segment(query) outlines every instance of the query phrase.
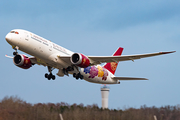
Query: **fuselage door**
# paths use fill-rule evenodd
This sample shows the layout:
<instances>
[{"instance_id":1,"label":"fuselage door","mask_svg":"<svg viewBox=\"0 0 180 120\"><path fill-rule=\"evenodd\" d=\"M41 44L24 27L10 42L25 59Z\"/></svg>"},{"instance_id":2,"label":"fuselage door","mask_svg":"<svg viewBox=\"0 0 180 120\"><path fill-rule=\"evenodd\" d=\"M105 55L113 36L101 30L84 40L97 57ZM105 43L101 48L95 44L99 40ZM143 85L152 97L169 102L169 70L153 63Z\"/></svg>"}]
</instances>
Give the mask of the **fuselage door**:
<instances>
[{"instance_id":1,"label":"fuselage door","mask_svg":"<svg viewBox=\"0 0 180 120\"><path fill-rule=\"evenodd\" d=\"M27 32L25 32L25 40L29 41L27 40L29 40L29 36Z\"/></svg>"},{"instance_id":2,"label":"fuselage door","mask_svg":"<svg viewBox=\"0 0 180 120\"><path fill-rule=\"evenodd\" d=\"M52 51L53 47L52 43L53 42L49 41L49 51Z\"/></svg>"}]
</instances>

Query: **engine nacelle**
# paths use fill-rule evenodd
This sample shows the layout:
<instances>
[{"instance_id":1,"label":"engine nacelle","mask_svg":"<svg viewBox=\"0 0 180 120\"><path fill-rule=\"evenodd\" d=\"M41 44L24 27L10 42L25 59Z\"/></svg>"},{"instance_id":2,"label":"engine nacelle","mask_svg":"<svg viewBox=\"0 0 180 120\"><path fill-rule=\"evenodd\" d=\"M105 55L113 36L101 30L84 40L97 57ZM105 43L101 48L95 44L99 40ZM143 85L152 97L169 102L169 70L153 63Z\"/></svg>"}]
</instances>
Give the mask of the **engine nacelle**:
<instances>
[{"instance_id":1,"label":"engine nacelle","mask_svg":"<svg viewBox=\"0 0 180 120\"><path fill-rule=\"evenodd\" d=\"M14 55L13 62L16 66L17 66L21 68L26 69L30 68L32 65L31 61L30 60L27 56L18 54L15 56Z\"/></svg>"},{"instance_id":2,"label":"engine nacelle","mask_svg":"<svg viewBox=\"0 0 180 120\"><path fill-rule=\"evenodd\" d=\"M71 57L70 59L72 63L73 64L78 66L82 68L85 68L89 66L90 65L90 61L89 58L82 54L78 53L74 53Z\"/></svg>"}]
</instances>

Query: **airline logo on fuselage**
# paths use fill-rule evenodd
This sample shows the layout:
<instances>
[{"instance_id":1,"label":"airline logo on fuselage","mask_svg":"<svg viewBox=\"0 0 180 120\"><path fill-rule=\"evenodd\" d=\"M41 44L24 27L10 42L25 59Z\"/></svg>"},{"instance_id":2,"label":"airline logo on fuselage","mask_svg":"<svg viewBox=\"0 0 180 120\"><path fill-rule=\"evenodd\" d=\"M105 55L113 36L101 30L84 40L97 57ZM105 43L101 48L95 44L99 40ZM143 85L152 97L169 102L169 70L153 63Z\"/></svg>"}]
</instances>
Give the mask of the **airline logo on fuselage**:
<instances>
[{"instance_id":1,"label":"airline logo on fuselage","mask_svg":"<svg viewBox=\"0 0 180 120\"><path fill-rule=\"evenodd\" d=\"M32 39L33 39L41 43L42 43L47 46L51 46L50 42L47 42L49 41L45 39L41 37L40 37L37 35L30 33ZM62 47L54 43L52 43L52 45L54 49L64 53L67 54L68 54L65 48Z\"/></svg>"}]
</instances>

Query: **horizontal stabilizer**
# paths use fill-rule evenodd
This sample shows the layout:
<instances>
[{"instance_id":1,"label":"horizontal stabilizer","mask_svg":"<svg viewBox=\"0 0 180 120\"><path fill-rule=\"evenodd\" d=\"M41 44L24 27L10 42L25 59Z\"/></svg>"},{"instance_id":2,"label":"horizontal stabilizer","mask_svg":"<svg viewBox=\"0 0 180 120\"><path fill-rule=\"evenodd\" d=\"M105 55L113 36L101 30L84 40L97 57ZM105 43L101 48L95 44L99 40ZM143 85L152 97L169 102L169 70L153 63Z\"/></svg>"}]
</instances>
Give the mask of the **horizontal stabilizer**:
<instances>
[{"instance_id":1,"label":"horizontal stabilizer","mask_svg":"<svg viewBox=\"0 0 180 120\"><path fill-rule=\"evenodd\" d=\"M145 78L140 78L128 77L112 77L113 80L149 80Z\"/></svg>"}]
</instances>

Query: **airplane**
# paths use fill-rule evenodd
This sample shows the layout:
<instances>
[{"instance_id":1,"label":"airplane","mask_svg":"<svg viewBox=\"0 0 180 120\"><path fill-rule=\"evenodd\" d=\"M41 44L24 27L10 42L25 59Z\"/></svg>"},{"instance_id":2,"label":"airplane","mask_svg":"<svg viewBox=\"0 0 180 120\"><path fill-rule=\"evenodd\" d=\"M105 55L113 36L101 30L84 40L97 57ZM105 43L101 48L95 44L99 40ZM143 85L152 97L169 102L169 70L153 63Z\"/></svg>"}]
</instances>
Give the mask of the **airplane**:
<instances>
[{"instance_id":1,"label":"airplane","mask_svg":"<svg viewBox=\"0 0 180 120\"><path fill-rule=\"evenodd\" d=\"M54 69L58 69L58 71L57 75L61 77L65 75L69 76L69 74L72 74L74 78L79 79L83 79L89 82L103 84L120 84L121 79L122 80L149 80L145 78L125 77L117 77L114 75L117 67L118 63L122 61L130 61L128 60L135 61L133 60L149 57L167 54L176 52L177 51L163 52L151 53L147 54L129 55L125 55L121 56L123 49L122 47L119 47L112 56L87 56L81 53L77 53L73 52L46 39L26 30L20 29L14 29L9 32L5 37L6 41L10 44L15 51L13 53L14 57L9 56L5 56L13 59L13 63L17 66L24 69L28 69L34 65L36 64L39 65L47 66L48 70L49 73L46 73L45 76L48 80L55 80L55 75L51 74ZM27 55L21 54L18 53L18 50L22 51L32 56L33 57L28 57ZM101 66L102 63L105 63L105 65Z\"/></svg>"}]
</instances>

